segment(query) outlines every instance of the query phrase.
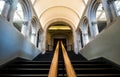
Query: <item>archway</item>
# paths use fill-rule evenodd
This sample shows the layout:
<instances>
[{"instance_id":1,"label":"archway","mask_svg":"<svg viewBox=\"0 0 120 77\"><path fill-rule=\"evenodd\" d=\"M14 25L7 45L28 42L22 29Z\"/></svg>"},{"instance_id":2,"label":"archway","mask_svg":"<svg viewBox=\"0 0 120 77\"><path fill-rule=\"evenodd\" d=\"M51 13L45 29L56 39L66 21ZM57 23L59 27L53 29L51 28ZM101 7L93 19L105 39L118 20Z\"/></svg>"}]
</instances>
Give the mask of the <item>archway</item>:
<instances>
[{"instance_id":1,"label":"archway","mask_svg":"<svg viewBox=\"0 0 120 77\"><path fill-rule=\"evenodd\" d=\"M22 26L24 19L24 14L22 6L23 5L19 2L18 1L17 8L13 17L13 24L16 28L17 30L18 28L18 31L22 32Z\"/></svg>"},{"instance_id":2,"label":"archway","mask_svg":"<svg viewBox=\"0 0 120 77\"><path fill-rule=\"evenodd\" d=\"M12 8L10 8L16 10L14 11L16 13L11 13L7 15L9 15L8 19L12 21L13 21L14 26L21 32L24 36L29 37L29 33L30 23L32 21L30 21L32 17L32 10L30 8L30 4L29 0L18 0L16 3L17 6L15 7L18 9ZM12 10L9 12L13 12ZM14 17L11 17L12 16Z\"/></svg>"},{"instance_id":3,"label":"archway","mask_svg":"<svg viewBox=\"0 0 120 77\"><path fill-rule=\"evenodd\" d=\"M81 33L81 38L83 45L84 46L88 44L88 43L91 39L91 34L89 24L87 17L84 17L82 21L82 23L80 27L80 28L82 32L81 31L82 35Z\"/></svg>"},{"instance_id":4,"label":"archway","mask_svg":"<svg viewBox=\"0 0 120 77\"><path fill-rule=\"evenodd\" d=\"M100 32L107 26L107 20L106 16L102 3L99 3L96 11L96 17L98 29L99 33Z\"/></svg>"},{"instance_id":5,"label":"archway","mask_svg":"<svg viewBox=\"0 0 120 77\"><path fill-rule=\"evenodd\" d=\"M57 41L62 41L67 51L73 51L74 47L73 49L74 45L73 47L73 34L72 29L69 24L61 21L56 21L58 22L55 22L49 25L46 32L46 50L49 51L54 51L56 46Z\"/></svg>"},{"instance_id":6,"label":"archway","mask_svg":"<svg viewBox=\"0 0 120 77\"><path fill-rule=\"evenodd\" d=\"M102 6L102 1L100 0L93 0L90 5L88 13L89 19L88 19L89 21L89 25L92 38L96 37L97 34L98 36L99 32L100 32L106 27L107 21L106 16L103 5Z\"/></svg>"}]
</instances>

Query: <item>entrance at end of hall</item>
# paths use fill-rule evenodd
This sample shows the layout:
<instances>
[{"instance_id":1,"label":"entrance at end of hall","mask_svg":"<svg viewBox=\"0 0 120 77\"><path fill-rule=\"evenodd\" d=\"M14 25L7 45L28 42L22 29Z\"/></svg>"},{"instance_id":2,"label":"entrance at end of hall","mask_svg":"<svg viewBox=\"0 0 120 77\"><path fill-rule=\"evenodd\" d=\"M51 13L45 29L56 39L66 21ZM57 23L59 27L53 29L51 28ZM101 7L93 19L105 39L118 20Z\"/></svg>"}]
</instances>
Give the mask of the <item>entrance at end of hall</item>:
<instances>
[{"instance_id":1,"label":"entrance at end of hall","mask_svg":"<svg viewBox=\"0 0 120 77\"><path fill-rule=\"evenodd\" d=\"M58 41L62 41L62 42L66 49L67 47L66 38L54 38L53 43L53 47L54 51L56 47Z\"/></svg>"}]
</instances>

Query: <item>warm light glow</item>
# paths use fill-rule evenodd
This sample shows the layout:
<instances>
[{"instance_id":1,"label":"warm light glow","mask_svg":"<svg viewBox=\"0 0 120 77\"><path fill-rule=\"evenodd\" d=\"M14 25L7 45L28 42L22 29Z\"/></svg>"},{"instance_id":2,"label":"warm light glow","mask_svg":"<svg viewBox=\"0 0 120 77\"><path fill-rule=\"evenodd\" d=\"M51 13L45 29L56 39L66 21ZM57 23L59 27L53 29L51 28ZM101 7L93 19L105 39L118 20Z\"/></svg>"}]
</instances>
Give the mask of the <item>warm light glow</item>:
<instances>
[{"instance_id":1,"label":"warm light glow","mask_svg":"<svg viewBox=\"0 0 120 77\"><path fill-rule=\"evenodd\" d=\"M51 30L70 30L72 29L68 26L52 26L47 29Z\"/></svg>"}]
</instances>

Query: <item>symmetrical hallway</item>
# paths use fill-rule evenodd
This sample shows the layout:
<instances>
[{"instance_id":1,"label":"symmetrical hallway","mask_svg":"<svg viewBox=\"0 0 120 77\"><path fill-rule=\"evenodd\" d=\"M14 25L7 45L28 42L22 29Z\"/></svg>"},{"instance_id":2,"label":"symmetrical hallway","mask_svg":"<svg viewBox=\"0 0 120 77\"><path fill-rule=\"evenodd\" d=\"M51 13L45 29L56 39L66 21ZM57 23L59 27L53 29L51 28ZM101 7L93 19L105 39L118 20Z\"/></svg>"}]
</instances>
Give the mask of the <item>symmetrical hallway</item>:
<instances>
[{"instance_id":1,"label":"symmetrical hallway","mask_svg":"<svg viewBox=\"0 0 120 77\"><path fill-rule=\"evenodd\" d=\"M100 77L120 76L120 19L120 0L0 0L0 77L5 76L19 76L47 77L45 76L52 77L61 77L65 76L70 77Z\"/></svg>"}]
</instances>

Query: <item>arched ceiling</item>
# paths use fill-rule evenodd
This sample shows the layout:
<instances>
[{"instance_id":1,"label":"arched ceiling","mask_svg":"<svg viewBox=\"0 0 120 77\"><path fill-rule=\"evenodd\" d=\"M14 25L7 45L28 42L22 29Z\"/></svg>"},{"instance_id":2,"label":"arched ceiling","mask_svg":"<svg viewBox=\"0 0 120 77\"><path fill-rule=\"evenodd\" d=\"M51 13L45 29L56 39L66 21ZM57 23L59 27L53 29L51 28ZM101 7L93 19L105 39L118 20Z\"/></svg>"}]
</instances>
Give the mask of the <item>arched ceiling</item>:
<instances>
[{"instance_id":1,"label":"arched ceiling","mask_svg":"<svg viewBox=\"0 0 120 77\"><path fill-rule=\"evenodd\" d=\"M52 20L59 19L59 18L61 19L70 21L73 25L77 28L79 22L82 14L84 10L86 5L86 1L89 1L87 0L31 0L32 3L39 19L41 24L43 28L47 25L44 24L48 24L48 22Z\"/></svg>"}]
</instances>

